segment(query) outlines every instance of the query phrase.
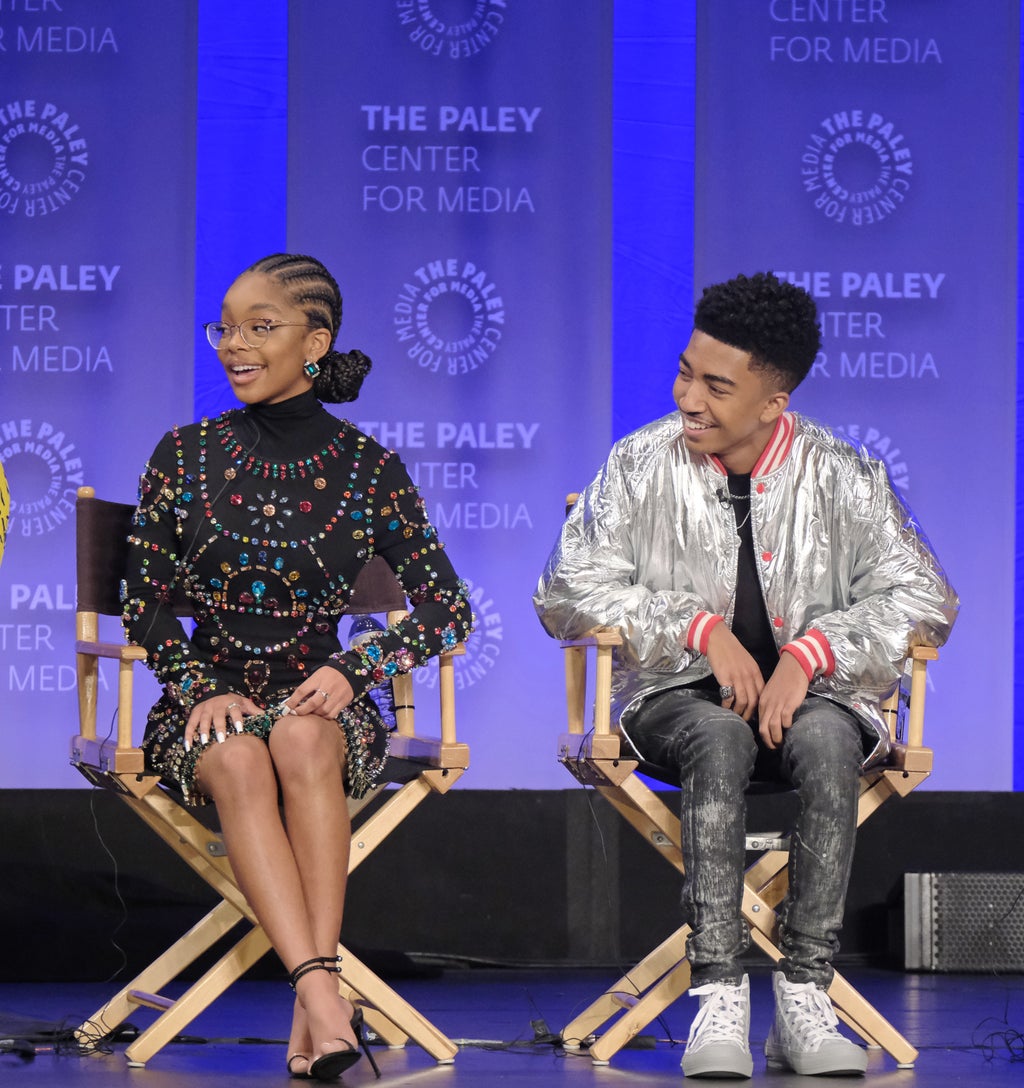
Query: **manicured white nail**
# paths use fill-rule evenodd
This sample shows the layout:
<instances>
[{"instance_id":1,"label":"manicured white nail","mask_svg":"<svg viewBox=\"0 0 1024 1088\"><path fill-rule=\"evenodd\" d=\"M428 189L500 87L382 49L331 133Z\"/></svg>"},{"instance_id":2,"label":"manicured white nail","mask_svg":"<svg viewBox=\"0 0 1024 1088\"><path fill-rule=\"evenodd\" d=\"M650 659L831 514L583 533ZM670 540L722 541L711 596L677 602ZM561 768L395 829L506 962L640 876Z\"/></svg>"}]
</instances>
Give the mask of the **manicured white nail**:
<instances>
[{"instance_id":1,"label":"manicured white nail","mask_svg":"<svg viewBox=\"0 0 1024 1088\"><path fill-rule=\"evenodd\" d=\"M191 747L191 742L187 739L185 739L184 744L184 749L186 753L190 751Z\"/></svg>"},{"instance_id":2,"label":"manicured white nail","mask_svg":"<svg viewBox=\"0 0 1024 1088\"><path fill-rule=\"evenodd\" d=\"M243 733L243 725L241 721L236 721L234 724L234 729L237 735Z\"/></svg>"},{"instance_id":3,"label":"manicured white nail","mask_svg":"<svg viewBox=\"0 0 1024 1088\"><path fill-rule=\"evenodd\" d=\"M208 744L209 740L209 735L201 733L199 738L202 745Z\"/></svg>"},{"instance_id":4,"label":"manicured white nail","mask_svg":"<svg viewBox=\"0 0 1024 1088\"><path fill-rule=\"evenodd\" d=\"M216 732L216 739L218 743L224 743L226 738L226 733L222 732Z\"/></svg>"}]
</instances>

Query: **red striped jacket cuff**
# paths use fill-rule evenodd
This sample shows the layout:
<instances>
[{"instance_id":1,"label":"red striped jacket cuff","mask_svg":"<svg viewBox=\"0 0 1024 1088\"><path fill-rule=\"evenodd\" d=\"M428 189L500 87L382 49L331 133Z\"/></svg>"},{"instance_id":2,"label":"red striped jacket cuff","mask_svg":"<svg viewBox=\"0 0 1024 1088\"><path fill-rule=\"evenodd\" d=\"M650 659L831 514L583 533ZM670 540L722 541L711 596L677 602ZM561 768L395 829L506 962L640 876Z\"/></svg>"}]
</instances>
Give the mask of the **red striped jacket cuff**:
<instances>
[{"instance_id":1,"label":"red striped jacket cuff","mask_svg":"<svg viewBox=\"0 0 1024 1088\"><path fill-rule=\"evenodd\" d=\"M709 637L714 627L725 620L722 616L703 611L696 614L687 631L686 642L688 648L706 656Z\"/></svg>"},{"instance_id":2,"label":"red striped jacket cuff","mask_svg":"<svg viewBox=\"0 0 1024 1088\"><path fill-rule=\"evenodd\" d=\"M788 652L794 656L800 664L810 682L817 676L829 676L835 671L835 661L828 640L822 632L812 628L803 636L783 646L780 652Z\"/></svg>"}]
</instances>

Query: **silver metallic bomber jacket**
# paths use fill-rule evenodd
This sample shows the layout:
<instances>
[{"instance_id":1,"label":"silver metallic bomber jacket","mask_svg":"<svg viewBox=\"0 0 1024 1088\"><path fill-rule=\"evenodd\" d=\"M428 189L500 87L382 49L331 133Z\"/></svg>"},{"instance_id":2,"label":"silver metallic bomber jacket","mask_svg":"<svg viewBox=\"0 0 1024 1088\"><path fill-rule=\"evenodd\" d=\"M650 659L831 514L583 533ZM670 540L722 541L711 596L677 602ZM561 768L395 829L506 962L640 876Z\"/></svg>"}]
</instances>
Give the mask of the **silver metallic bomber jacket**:
<instances>
[{"instance_id":1,"label":"silver metallic bomber jacket","mask_svg":"<svg viewBox=\"0 0 1024 1088\"><path fill-rule=\"evenodd\" d=\"M902 660L912 644L942 645L958 611L958 600L916 522L891 485L884 464L818 424L787 411L751 474L751 521L755 556L765 604L779 648L797 643L821 652L821 664L808 690L849 708L878 740L865 763L879 762L889 751L888 731L877 706L898 682ZM578 638L595 626L617 627L625 641L614 653L612 708L620 717L656 691L693 682L710 675L701 630L714 615L731 624L735 599L739 542L732 509L724 502L728 474L716 457L691 454L684 445L681 415L675 411L616 442L603 468L571 510L533 598L544 628L555 638Z\"/></svg>"}]
</instances>

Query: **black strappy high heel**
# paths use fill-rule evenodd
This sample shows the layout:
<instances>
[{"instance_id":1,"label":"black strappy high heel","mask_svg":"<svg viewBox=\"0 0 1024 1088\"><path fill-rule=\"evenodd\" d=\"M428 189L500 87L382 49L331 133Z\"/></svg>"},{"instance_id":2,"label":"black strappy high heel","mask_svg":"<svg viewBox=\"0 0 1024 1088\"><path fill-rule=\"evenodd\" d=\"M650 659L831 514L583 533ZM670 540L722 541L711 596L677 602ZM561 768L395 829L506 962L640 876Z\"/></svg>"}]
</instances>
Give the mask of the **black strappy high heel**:
<instances>
[{"instance_id":1,"label":"black strappy high heel","mask_svg":"<svg viewBox=\"0 0 1024 1088\"><path fill-rule=\"evenodd\" d=\"M353 1016L350 1021L350 1025L355 1033L358 1043L361 1048L374 1072L376 1079L381 1079L381 1074L373 1055L363 1034L364 1018L362 1008L356 1008Z\"/></svg>"},{"instance_id":2,"label":"black strappy high heel","mask_svg":"<svg viewBox=\"0 0 1024 1088\"><path fill-rule=\"evenodd\" d=\"M293 1062L300 1059L308 1063L310 1060L308 1056L300 1053L294 1053L286 1059L286 1068L289 1076L293 1079L312 1079L308 1070L297 1072L293 1071L292 1066Z\"/></svg>"},{"instance_id":3,"label":"black strappy high heel","mask_svg":"<svg viewBox=\"0 0 1024 1088\"><path fill-rule=\"evenodd\" d=\"M360 1058L360 1050L338 1037L338 1041L344 1042L347 1048L329 1052L310 1062L307 1072L294 1073L291 1068L292 1062L299 1058L310 1061L306 1055L295 1054L287 1059L288 1074L295 1079L313 1079L324 1081L336 1080ZM314 970L323 970L338 974L341 957L315 957L300 964L290 973L289 982L293 990L301 977ZM363 1035L363 1012L361 1008L356 1008L350 1021L358 1046L365 1054L377 1078L381 1076L379 1069Z\"/></svg>"}]
</instances>

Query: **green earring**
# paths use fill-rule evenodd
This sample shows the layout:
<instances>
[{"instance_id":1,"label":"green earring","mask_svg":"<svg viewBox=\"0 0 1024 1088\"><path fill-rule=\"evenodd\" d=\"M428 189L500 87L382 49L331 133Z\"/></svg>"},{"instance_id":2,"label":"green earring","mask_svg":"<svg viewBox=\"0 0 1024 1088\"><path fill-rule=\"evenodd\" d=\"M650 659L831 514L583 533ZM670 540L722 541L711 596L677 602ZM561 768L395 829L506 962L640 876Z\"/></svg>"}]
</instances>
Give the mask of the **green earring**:
<instances>
[{"instance_id":1,"label":"green earring","mask_svg":"<svg viewBox=\"0 0 1024 1088\"><path fill-rule=\"evenodd\" d=\"M304 372L311 380L316 378L321 372L320 367L316 361L307 360L304 364L303 369Z\"/></svg>"}]
</instances>

